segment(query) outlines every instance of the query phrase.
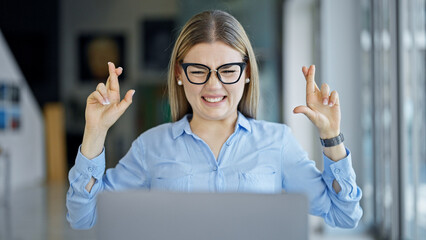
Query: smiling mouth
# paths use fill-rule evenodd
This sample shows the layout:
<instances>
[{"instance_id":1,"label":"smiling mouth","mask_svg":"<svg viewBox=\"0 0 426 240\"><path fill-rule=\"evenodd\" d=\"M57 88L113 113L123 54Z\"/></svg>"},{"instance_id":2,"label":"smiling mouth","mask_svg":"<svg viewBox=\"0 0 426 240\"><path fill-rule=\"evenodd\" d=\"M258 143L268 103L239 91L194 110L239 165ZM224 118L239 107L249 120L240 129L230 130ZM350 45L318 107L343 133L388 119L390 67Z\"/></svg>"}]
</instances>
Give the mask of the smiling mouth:
<instances>
[{"instance_id":1,"label":"smiling mouth","mask_svg":"<svg viewBox=\"0 0 426 240\"><path fill-rule=\"evenodd\" d=\"M206 101L212 103L220 102L221 101L227 97L225 96L221 97L213 98L203 97L202 98Z\"/></svg>"}]
</instances>

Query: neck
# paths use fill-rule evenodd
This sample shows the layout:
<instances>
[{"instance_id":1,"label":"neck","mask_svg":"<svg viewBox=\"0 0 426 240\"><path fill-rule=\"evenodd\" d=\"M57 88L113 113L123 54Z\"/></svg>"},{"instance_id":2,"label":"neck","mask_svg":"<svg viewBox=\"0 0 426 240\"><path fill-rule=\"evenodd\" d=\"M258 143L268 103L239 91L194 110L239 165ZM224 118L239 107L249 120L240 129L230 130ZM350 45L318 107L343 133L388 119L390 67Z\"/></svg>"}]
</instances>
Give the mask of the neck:
<instances>
[{"instance_id":1,"label":"neck","mask_svg":"<svg viewBox=\"0 0 426 240\"><path fill-rule=\"evenodd\" d=\"M237 121L238 116L238 112L237 112L231 116L221 120L212 120L204 119L198 116L194 115L191 121L190 122L191 129L195 134L199 135L203 135L203 133L227 133L232 134L233 130L234 132L235 125Z\"/></svg>"}]
</instances>

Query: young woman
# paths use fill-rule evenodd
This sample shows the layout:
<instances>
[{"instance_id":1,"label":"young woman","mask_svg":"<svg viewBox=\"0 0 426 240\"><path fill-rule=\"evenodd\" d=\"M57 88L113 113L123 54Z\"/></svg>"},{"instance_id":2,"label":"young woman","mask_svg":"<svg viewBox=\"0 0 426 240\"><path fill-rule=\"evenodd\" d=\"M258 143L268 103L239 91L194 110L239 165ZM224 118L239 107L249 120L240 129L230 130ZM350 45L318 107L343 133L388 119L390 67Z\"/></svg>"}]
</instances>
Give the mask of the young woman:
<instances>
[{"instance_id":1,"label":"young woman","mask_svg":"<svg viewBox=\"0 0 426 240\"><path fill-rule=\"evenodd\" d=\"M105 171L104 141L108 130L131 104L134 90L129 90L121 101L118 77L124 69L115 67L113 63L108 63L110 76L106 84L100 83L87 100L85 130L82 144L77 155L75 165L69 172L70 187L67 196L68 220L73 228L91 228L96 220L96 196L99 192L134 188L176 191L232 192L278 193L282 191L306 193L310 202L310 213L324 218L328 225L348 228L355 227L363 214L359 204L362 193L355 181L355 175L351 162L351 153L343 146L343 137L340 133L340 111L339 98L336 90L330 93L327 83L319 89L314 82L315 66L301 68L306 80L306 106L297 106L293 113L303 113L317 126L323 146L324 172L319 172L304 150L299 145L287 125L256 120L259 90L259 78L255 55L244 29L234 17L222 11L215 10L200 13L189 20L183 28L175 44L170 62L168 78L169 97L173 122L161 125L143 133L134 141L129 151L120 161L115 168Z\"/></svg>"}]
</instances>

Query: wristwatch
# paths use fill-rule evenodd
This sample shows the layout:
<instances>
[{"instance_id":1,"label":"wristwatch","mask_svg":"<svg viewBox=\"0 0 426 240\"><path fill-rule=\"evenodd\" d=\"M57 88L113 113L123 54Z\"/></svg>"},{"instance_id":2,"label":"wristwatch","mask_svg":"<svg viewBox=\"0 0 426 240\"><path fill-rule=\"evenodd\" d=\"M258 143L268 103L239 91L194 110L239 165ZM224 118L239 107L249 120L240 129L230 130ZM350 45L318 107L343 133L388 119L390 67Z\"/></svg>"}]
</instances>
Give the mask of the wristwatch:
<instances>
[{"instance_id":1,"label":"wristwatch","mask_svg":"<svg viewBox=\"0 0 426 240\"><path fill-rule=\"evenodd\" d=\"M342 133L341 132L338 136L328 139L324 139L320 138L320 139L322 146L327 147L332 147L338 145L344 141L344 137Z\"/></svg>"}]
</instances>

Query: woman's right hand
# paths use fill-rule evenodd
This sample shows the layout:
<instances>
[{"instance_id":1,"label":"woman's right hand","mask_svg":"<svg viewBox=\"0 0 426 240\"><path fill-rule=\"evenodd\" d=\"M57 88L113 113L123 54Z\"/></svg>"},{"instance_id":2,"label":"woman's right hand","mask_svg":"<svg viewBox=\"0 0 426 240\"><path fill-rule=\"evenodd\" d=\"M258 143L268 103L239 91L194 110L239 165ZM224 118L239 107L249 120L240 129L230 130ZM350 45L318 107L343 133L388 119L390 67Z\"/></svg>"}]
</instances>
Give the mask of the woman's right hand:
<instances>
[{"instance_id":1,"label":"woman's right hand","mask_svg":"<svg viewBox=\"0 0 426 240\"><path fill-rule=\"evenodd\" d=\"M132 102L132 98L135 90L129 90L126 94L123 100L120 101L120 91L118 77L122 73L123 69L120 67L116 69L113 63L108 63L109 73L109 77L106 84L102 83L98 83L96 90L90 94L87 100L85 115L86 121L86 129L95 129L99 131L107 131L116 122L129 106Z\"/></svg>"},{"instance_id":2,"label":"woman's right hand","mask_svg":"<svg viewBox=\"0 0 426 240\"><path fill-rule=\"evenodd\" d=\"M95 91L91 93L87 99L85 114L86 122L81 150L81 152L86 158L91 159L99 155L102 151L108 129L114 124L131 104L133 95L136 90L128 90L124 98L120 102L120 93L118 77L122 73L123 69L121 67L116 69L114 63L108 63L109 75L106 85L103 83L99 83Z\"/></svg>"}]
</instances>

